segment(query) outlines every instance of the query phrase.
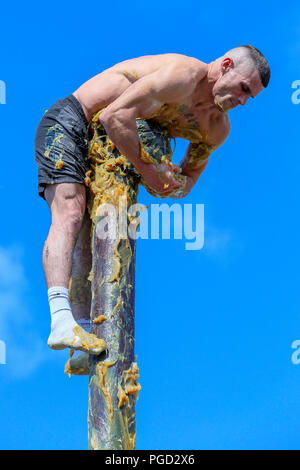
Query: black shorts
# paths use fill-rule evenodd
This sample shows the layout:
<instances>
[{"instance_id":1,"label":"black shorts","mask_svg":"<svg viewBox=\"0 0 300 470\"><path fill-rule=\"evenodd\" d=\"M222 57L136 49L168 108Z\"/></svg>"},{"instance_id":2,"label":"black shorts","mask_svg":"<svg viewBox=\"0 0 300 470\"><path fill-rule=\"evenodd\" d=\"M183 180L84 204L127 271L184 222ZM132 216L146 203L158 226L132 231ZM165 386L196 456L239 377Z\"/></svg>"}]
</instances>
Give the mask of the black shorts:
<instances>
[{"instance_id":1,"label":"black shorts","mask_svg":"<svg viewBox=\"0 0 300 470\"><path fill-rule=\"evenodd\" d=\"M35 159L38 165L38 192L41 197L45 198L44 193L45 188L47 184L68 183L75 182L84 184L88 153L88 132L87 128L88 124L82 107L78 100L72 95L66 98L58 101L46 112L40 122L36 133L35 144Z\"/></svg>"}]
</instances>

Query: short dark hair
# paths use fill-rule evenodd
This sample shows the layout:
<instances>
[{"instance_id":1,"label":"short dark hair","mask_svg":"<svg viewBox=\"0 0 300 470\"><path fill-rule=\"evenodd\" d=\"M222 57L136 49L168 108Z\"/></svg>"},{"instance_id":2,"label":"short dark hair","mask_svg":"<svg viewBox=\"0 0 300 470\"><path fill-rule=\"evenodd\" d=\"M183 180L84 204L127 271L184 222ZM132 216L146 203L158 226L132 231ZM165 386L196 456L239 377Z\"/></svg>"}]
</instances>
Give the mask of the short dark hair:
<instances>
[{"instance_id":1,"label":"short dark hair","mask_svg":"<svg viewBox=\"0 0 300 470\"><path fill-rule=\"evenodd\" d=\"M269 65L266 59L262 53L256 48L250 45L244 45L243 48L247 49L250 58L251 58L255 65L259 73L260 78L263 86L266 88L268 85L270 78L271 73Z\"/></svg>"}]
</instances>

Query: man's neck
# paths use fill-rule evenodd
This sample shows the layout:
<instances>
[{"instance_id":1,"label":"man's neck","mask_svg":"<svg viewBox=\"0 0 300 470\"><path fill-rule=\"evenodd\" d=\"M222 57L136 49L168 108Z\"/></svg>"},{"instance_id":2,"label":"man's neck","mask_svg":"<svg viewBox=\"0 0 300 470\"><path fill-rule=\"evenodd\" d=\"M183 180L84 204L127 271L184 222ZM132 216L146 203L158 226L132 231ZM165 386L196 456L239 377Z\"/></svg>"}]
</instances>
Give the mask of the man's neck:
<instances>
[{"instance_id":1,"label":"man's neck","mask_svg":"<svg viewBox=\"0 0 300 470\"><path fill-rule=\"evenodd\" d=\"M202 109L206 108L207 109L218 110L217 106L215 105L213 96L212 91L217 78L214 78L216 74L214 68L214 62L207 65L207 72L205 76L200 80L195 89L192 98L193 106L201 106Z\"/></svg>"}]
</instances>

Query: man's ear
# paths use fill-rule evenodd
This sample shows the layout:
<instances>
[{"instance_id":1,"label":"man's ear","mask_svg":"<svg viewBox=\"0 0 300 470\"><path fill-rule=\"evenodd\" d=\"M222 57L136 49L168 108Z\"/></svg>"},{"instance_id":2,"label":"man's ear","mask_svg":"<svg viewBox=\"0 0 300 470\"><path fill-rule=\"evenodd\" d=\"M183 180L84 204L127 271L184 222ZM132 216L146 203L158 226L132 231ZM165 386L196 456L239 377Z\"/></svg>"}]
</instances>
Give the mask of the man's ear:
<instances>
[{"instance_id":1,"label":"man's ear","mask_svg":"<svg viewBox=\"0 0 300 470\"><path fill-rule=\"evenodd\" d=\"M231 68L233 67L234 63L232 58L228 57L226 58L224 58L222 62L222 67L224 71L226 71Z\"/></svg>"}]
</instances>

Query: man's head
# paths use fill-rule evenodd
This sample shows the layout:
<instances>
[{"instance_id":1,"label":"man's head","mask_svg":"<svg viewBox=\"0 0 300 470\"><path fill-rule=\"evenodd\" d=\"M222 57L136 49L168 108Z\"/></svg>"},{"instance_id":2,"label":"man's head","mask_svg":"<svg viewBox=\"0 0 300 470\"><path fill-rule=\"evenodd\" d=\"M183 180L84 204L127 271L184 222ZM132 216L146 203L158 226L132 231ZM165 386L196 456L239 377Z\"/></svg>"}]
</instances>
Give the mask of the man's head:
<instances>
[{"instance_id":1,"label":"man's head","mask_svg":"<svg viewBox=\"0 0 300 470\"><path fill-rule=\"evenodd\" d=\"M245 105L248 99L256 96L268 85L270 78L270 68L267 61L261 52L253 46L246 45L232 49L223 56L215 61L212 74L214 83L212 91L215 104L224 112L239 105Z\"/></svg>"}]
</instances>

